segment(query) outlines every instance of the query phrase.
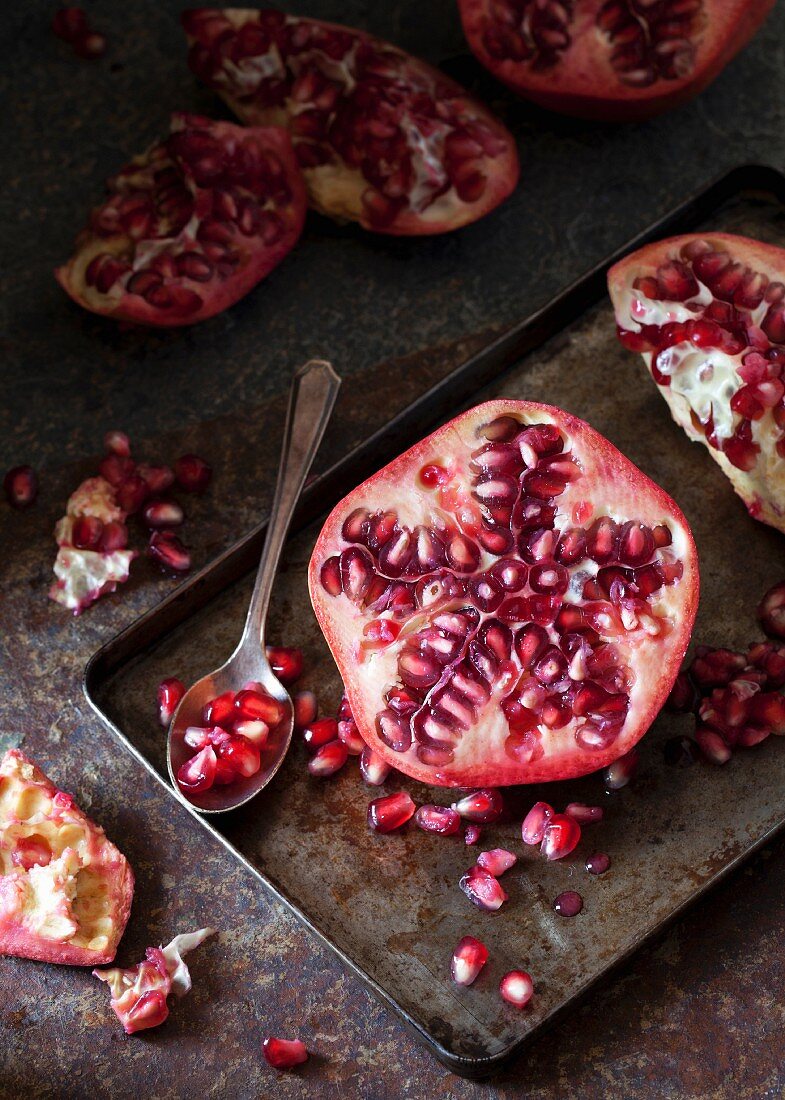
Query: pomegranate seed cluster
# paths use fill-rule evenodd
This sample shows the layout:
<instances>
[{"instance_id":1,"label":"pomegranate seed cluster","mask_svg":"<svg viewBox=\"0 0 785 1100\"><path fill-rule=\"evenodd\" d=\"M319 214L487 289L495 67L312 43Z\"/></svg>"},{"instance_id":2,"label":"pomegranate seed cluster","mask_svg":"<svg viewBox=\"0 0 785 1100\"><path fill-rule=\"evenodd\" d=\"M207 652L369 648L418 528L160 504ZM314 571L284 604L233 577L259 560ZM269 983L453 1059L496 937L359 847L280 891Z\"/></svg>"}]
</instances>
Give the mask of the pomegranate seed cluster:
<instances>
[{"instance_id":1,"label":"pomegranate seed cluster","mask_svg":"<svg viewBox=\"0 0 785 1100\"><path fill-rule=\"evenodd\" d=\"M348 599L361 613L359 659L372 665L375 654L394 652L397 681L385 688L376 718L377 736L396 754L414 753L419 762L436 770L452 763L463 735L501 707L509 730L504 747L508 759L528 764L544 756L543 736L570 726L577 744L588 752L608 749L617 741L626 721L634 675L620 648L626 636L639 630L654 638L666 628L652 606L660 591L682 579L683 564L670 549L673 537L667 523L651 527L635 519L620 522L587 506L585 522L575 522L575 506L561 507L560 498L568 489L579 491L583 471L560 429L551 424L524 425L512 416L500 416L479 430L483 441L470 455L470 498L478 516L473 535L466 532L465 505L452 499L451 473L429 464L420 471L421 487L435 494L432 524L409 526L392 510L353 509L340 530L343 549L321 562L320 585L330 597Z\"/></svg>"},{"instance_id":2,"label":"pomegranate seed cluster","mask_svg":"<svg viewBox=\"0 0 785 1100\"><path fill-rule=\"evenodd\" d=\"M702 239L694 239L682 246L678 257L665 261L653 272L634 279L631 317L618 329L621 342L631 350L642 352L658 385L685 397L690 404L692 427L710 447L721 452L734 467L745 472L753 471L760 457L762 436L770 433L778 456L785 459L785 283L770 280L766 275L735 259L731 252ZM624 326L633 320L640 321L639 332Z\"/></svg>"},{"instance_id":3,"label":"pomegranate seed cluster","mask_svg":"<svg viewBox=\"0 0 785 1100\"><path fill-rule=\"evenodd\" d=\"M361 198L366 218L373 228L388 228L403 211L424 212L449 191L464 203L479 203L488 188L492 161L503 153L509 155L511 143L503 131L480 120L468 97L458 87L394 47L360 32L301 19L273 10L232 14L205 9L184 14L184 26L191 42L188 62L196 75L216 91L227 96L233 109L247 121L273 121L285 110L299 163L305 171L339 165L357 174L364 185Z\"/></svg>"},{"instance_id":4,"label":"pomegranate seed cluster","mask_svg":"<svg viewBox=\"0 0 785 1100\"><path fill-rule=\"evenodd\" d=\"M165 573L182 574L191 569L191 555L175 532L185 520L183 508L170 494L175 486L185 492L202 492L209 483L212 472L208 464L196 455L184 455L176 461L175 468L138 463L131 457L130 442L124 432L110 431L104 439L106 452L99 465L99 474L82 482L67 501L66 514L57 524L55 530L58 552L54 567L56 580L49 593L52 599L78 614L87 606L128 579L131 563L138 553L129 547L128 517L137 516L147 536L147 554Z\"/></svg>"}]
</instances>

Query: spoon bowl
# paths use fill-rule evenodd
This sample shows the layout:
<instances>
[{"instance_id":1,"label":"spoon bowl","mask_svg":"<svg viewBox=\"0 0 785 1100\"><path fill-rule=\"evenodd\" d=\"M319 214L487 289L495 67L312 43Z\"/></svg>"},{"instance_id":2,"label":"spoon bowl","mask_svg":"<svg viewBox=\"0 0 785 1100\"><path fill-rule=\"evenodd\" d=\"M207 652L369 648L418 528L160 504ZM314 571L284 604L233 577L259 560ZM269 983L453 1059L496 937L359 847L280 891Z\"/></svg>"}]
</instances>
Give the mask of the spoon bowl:
<instances>
[{"instance_id":1,"label":"spoon bowl","mask_svg":"<svg viewBox=\"0 0 785 1100\"><path fill-rule=\"evenodd\" d=\"M216 670L205 675L187 690L172 717L167 737L167 765L172 784L180 799L203 814L223 813L242 806L264 789L280 768L291 742L294 715L291 697L273 672L266 655L265 644L265 626L274 577L294 509L330 416L341 381L328 362L314 359L297 370L293 378L277 483L263 550L242 637L232 656ZM250 684L261 685L263 692L282 703L285 712L280 722L272 728L260 750L261 764L259 771L249 777L237 777L229 785L215 785L200 793L184 792L176 781L179 769L194 756L194 750L184 742L188 727L206 728L202 716L206 703L226 692L238 692Z\"/></svg>"}]
</instances>

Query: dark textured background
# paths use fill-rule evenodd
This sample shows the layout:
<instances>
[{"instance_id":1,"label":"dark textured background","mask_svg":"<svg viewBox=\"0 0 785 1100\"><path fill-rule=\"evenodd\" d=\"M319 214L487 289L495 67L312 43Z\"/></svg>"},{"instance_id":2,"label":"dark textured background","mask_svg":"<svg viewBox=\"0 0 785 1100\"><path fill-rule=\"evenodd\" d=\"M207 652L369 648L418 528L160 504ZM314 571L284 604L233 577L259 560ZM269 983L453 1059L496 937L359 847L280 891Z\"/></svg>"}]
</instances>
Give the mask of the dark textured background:
<instances>
[{"instance_id":1,"label":"dark textured background","mask_svg":"<svg viewBox=\"0 0 785 1100\"><path fill-rule=\"evenodd\" d=\"M30 460L43 474L38 507L21 516L0 505L0 740L20 743L120 841L140 880L120 962L133 962L146 944L209 921L223 932L194 957L195 990L159 1032L125 1041L88 973L0 959L0 1086L5 1096L177 1096L194 1091L216 1096L503 1096L756 1097L782 1095L784 970L780 948L785 909L783 842L774 845L702 903L501 1078L482 1087L449 1076L182 812L126 757L86 708L79 686L81 667L94 649L171 587L142 565L124 593L73 621L43 598L52 563L51 527L76 480L92 470L104 429L118 425L133 434L139 452L169 458L192 447L205 453L217 469L212 493L191 505L187 538L200 565L250 527L264 512L289 368L311 353L331 356L347 382L321 461L340 452L499 328L519 318L704 181L737 162L758 160L785 167L785 101L781 97L785 17L781 4L753 43L698 101L654 122L615 128L560 119L513 100L467 58L455 8L443 0L413 0L384 7L313 0L303 14L331 17L371 29L447 67L497 108L521 142L522 187L497 214L455 235L430 241L392 241L311 217L301 245L266 282L228 313L191 330L161 334L125 332L72 306L51 278L108 173L161 132L173 107L220 113L216 100L195 85L186 68L174 3L91 4L92 22L111 37L106 59L81 63L48 32L53 3L31 2L4 11L2 23L4 155L0 467ZM296 1031L319 1053L300 1077L277 1077L261 1062L261 1035Z\"/></svg>"}]
</instances>

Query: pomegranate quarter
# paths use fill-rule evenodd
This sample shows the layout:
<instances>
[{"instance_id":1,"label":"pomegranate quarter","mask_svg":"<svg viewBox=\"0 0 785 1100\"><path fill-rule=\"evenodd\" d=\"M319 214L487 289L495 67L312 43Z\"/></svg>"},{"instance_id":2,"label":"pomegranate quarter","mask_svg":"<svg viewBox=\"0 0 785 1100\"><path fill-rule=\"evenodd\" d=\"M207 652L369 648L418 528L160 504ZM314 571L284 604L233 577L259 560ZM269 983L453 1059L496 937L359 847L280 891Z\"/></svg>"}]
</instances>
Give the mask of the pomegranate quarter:
<instances>
[{"instance_id":1,"label":"pomegranate quarter","mask_svg":"<svg viewBox=\"0 0 785 1100\"><path fill-rule=\"evenodd\" d=\"M467 40L478 60L513 90L547 108L578 116L620 121L647 118L689 100L709 84L757 31L775 0L457 0Z\"/></svg>"},{"instance_id":2,"label":"pomegranate quarter","mask_svg":"<svg viewBox=\"0 0 785 1100\"><path fill-rule=\"evenodd\" d=\"M186 325L209 318L237 302L274 268L294 246L302 231L306 205L305 192L288 134L280 128L254 129L179 113L172 116L170 136L135 158L107 182L108 197L90 213L87 225L77 237L75 255L54 274L68 294L85 309L114 318L158 327Z\"/></svg>"},{"instance_id":3,"label":"pomegranate quarter","mask_svg":"<svg viewBox=\"0 0 785 1100\"><path fill-rule=\"evenodd\" d=\"M677 236L648 246L628 256L609 271L608 281L621 341L629 350L640 352L675 420L693 441L703 442L753 516L785 532L785 250L742 237L719 234Z\"/></svg>"},{"instance_id":4,"label":"pomegranate quarter","mask_svg":"<svg viewBox=\"0 0 785 1100\"><path fill-rule=\"evenodd\" d=\"M591 426L557 408L525 401L497 400L468 411L417 444L348 495L332 512L318 538L310 564L309 583L314 609L341 672L358 729L369 746L400 771L432 785L479 787L538 782L582 775L603 767L628 751L646 732L668 695L690 637L698 600L698 561L688 524L676 504Z\"/></svg>"},{"instance_id":5,"label":"pomegranate quarter","mask_svg":"<svg viewBox=\"0 0 785 1100\"><path fill-rule=\"evenodd\" d=\"M276 10L195 9L182 14L189 45L189 65L196 75L219 94L242 122L257 126L282 126L289 129L313 207L336 219L357 221L370 230L399 235L435 234L470 224L497 206L517 185L519 167L513 137L492 114L446 75L388 43L357 30L287 14Z\"/></svg>"}]
</instances>

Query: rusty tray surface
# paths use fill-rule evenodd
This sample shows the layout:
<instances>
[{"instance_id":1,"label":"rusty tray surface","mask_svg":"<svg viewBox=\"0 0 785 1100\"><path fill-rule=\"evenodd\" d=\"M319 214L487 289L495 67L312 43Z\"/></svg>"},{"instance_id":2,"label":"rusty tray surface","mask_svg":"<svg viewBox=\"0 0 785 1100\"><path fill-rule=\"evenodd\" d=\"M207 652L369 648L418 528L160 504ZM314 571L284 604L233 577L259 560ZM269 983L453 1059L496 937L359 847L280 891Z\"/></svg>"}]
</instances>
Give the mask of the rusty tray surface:
<instances>
[{"instance_id":1,"label":"rusty tray surface","mask_svg":"<svg viewBox=\"0 0 785 1100\"><path fill-rule=\"evenodd\" d=\"M453 1071L469 1076L488 1074L556 1018L598 979L785 824L785 756L778 738L735 756L725 769L699 764L684 770L666 765L661 747L670 735L689 730L689 719L663 713L642 743L640 774L629 788L607 795L598 775L570 782L508 791L509 821L486 829L481 847L509 846L520 861L503 879L511 900L498 913L482 913L471 905L456 885L477 854L458 838L431 837L414 828L386 838L369 833L364 820L369 799L405 784L416 801L450 802L450 792L421 786L400 776L378 789L364 786L354 761L330 782L309 777L303 745L295 744L274 783L250 806L212 823L193 815L395 1009ZM749 611L782 570L782 536L752 521L705 450L688 442L647 377L640 357L621 348L604 290L604 265L566 290L555 302L470 360L372 439L315 482L300 508L300 530L290 539L273 600L268 636L304 649L307 672L300 686L315 689L324 713L334 712L340 695L340 678L309 607L306 567L320 525L312 519L348 488L470 397L472 403L500 396L548 401L588 420L678 501L691 523L701 560L702 598L694 637L701 642L742 647L758 632ZM85 688L90 701L122 743L166 784L165 741L151 705L159 679L175 674L188 683L224 660L240 635L253 579L248 573L264 536L261 527L99 652L86 669ZM781 245L785 240L785 179L770 169L739 168L632 242L698 227L742 233ZM605 805L606 820L586 829L576 857L549 865L520 842L520 817L539 796L560 806L573 799ZM491 960L474 986L463 990L448 979L452 947L466 933L487 943ZM523 1013L506 1006L497 993L499 977L516 966L533 974L537 994ZM552 900L566 888L583 894L584 913L570 921L552 912ZM583 859L595 850L608 851L614 863L606 875L594 878L583 870Z\"/></svg>"}]
</instances>

